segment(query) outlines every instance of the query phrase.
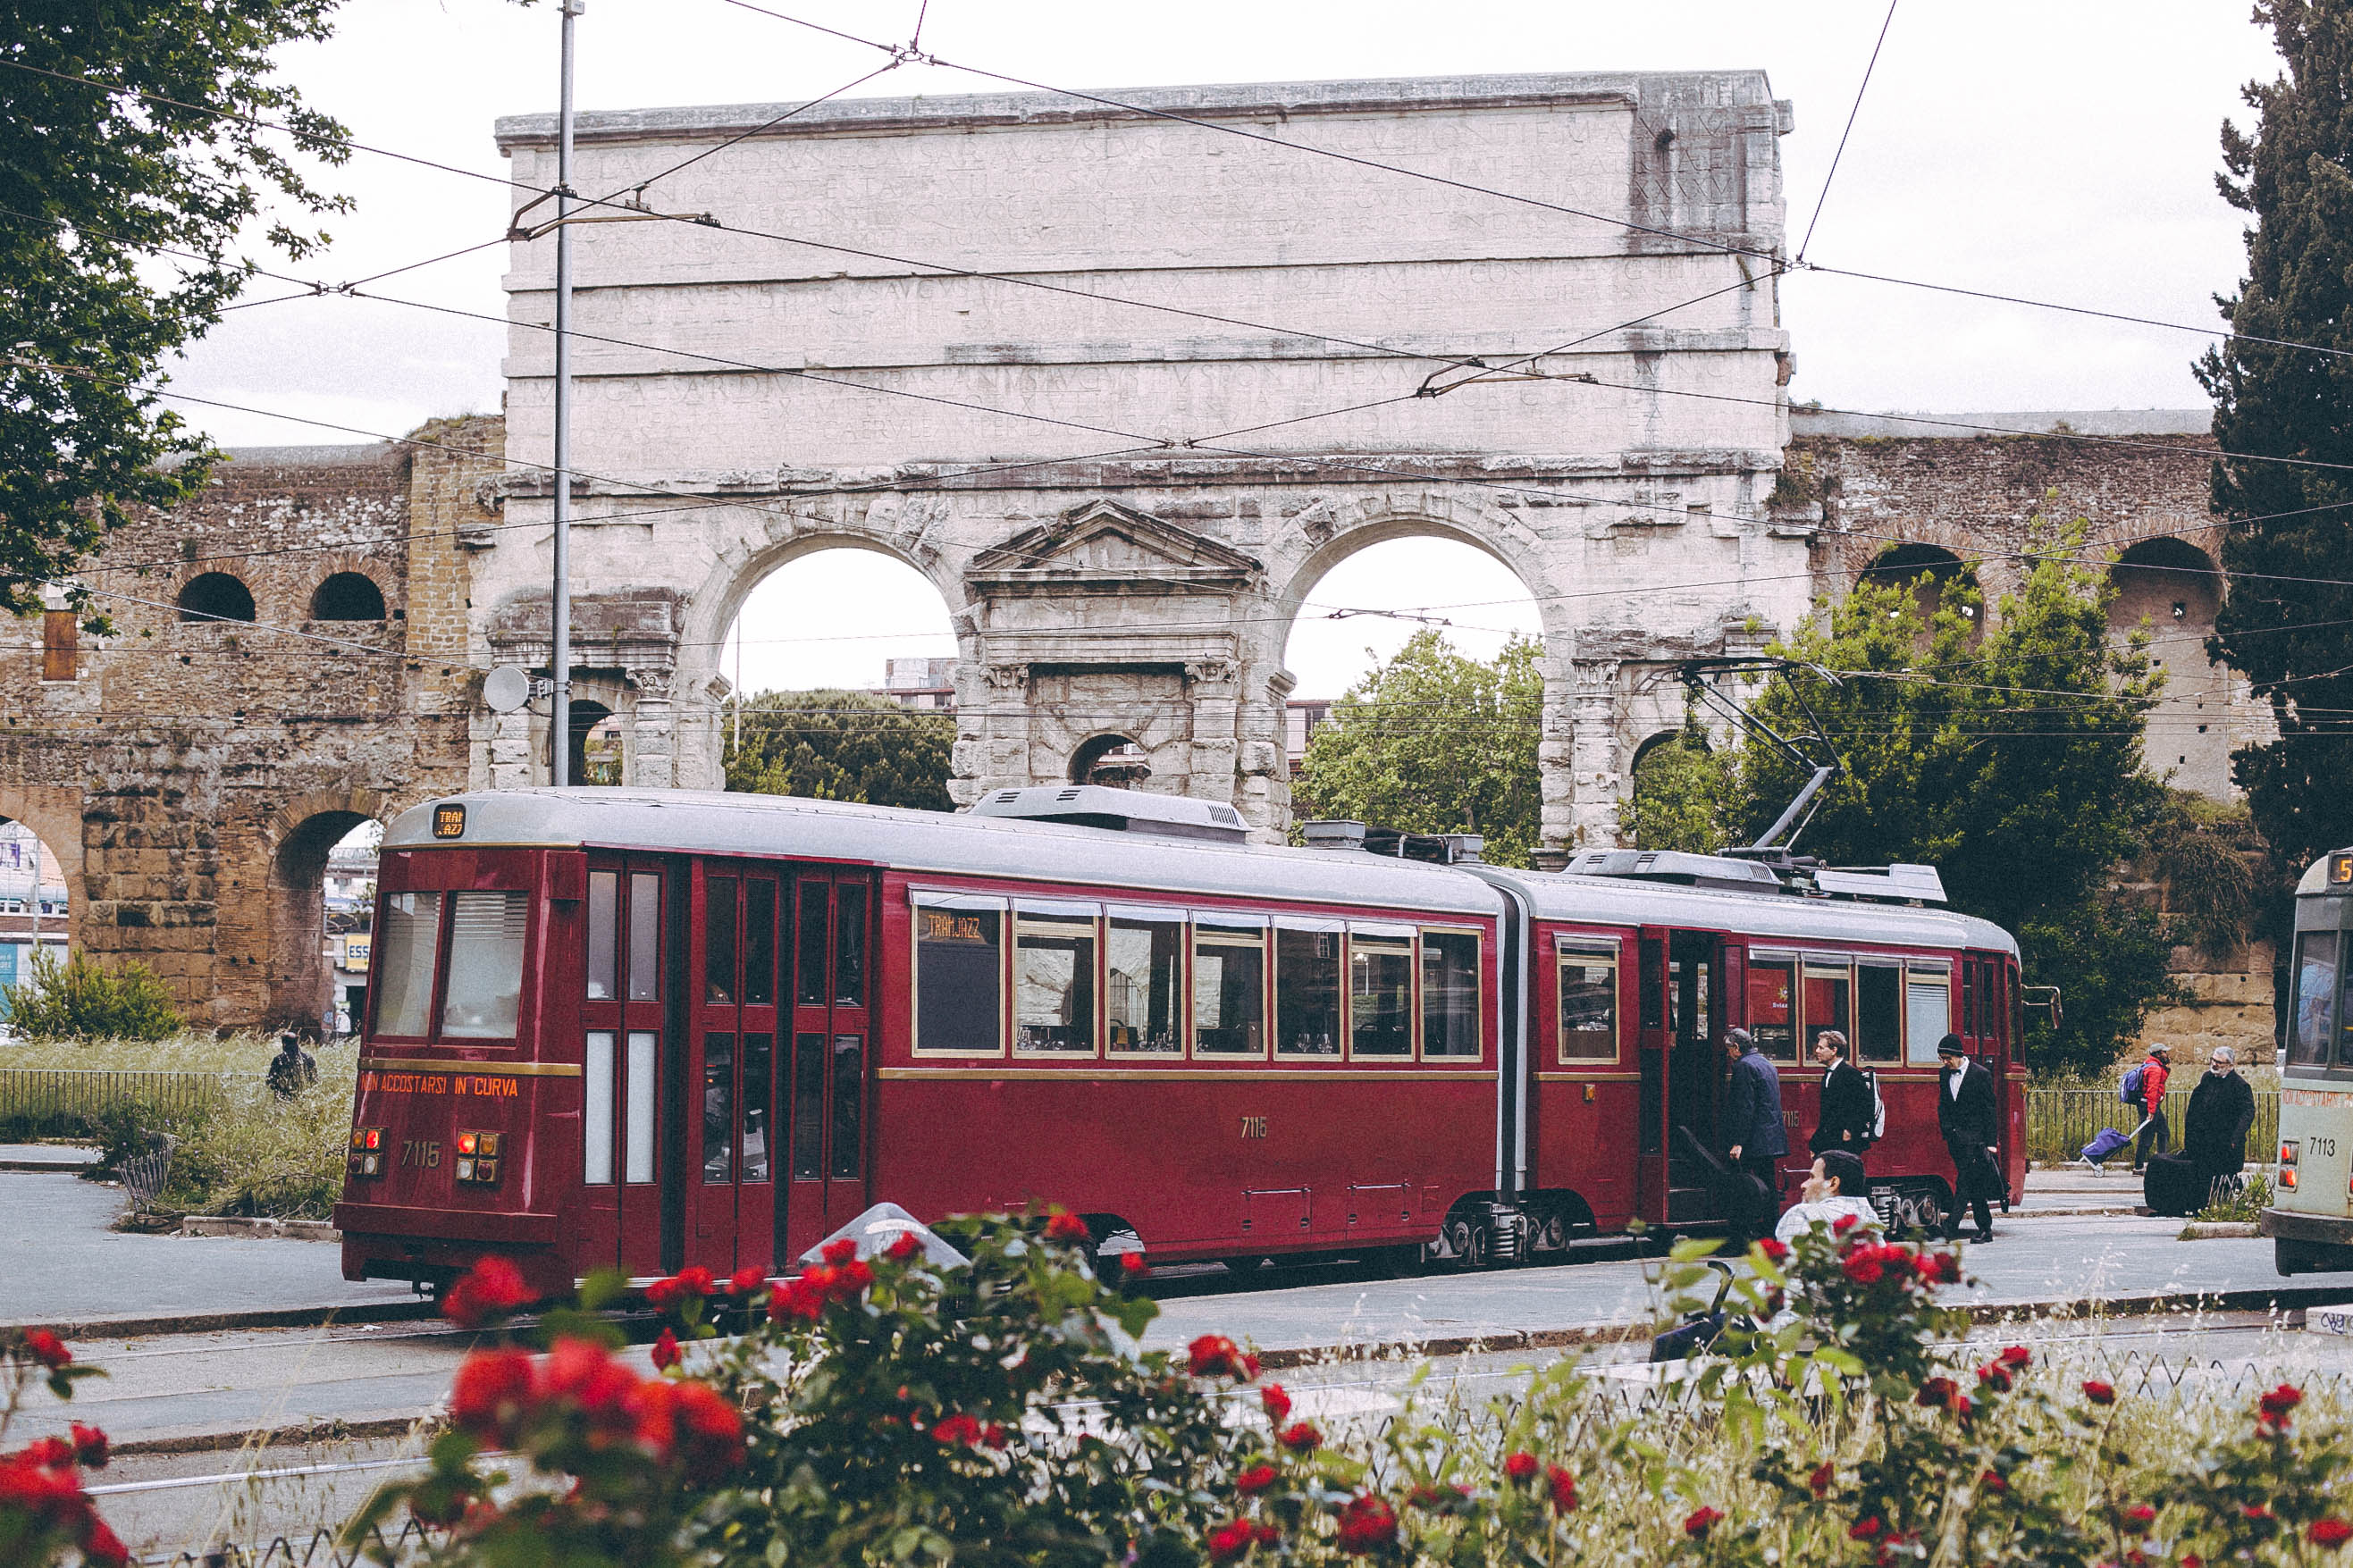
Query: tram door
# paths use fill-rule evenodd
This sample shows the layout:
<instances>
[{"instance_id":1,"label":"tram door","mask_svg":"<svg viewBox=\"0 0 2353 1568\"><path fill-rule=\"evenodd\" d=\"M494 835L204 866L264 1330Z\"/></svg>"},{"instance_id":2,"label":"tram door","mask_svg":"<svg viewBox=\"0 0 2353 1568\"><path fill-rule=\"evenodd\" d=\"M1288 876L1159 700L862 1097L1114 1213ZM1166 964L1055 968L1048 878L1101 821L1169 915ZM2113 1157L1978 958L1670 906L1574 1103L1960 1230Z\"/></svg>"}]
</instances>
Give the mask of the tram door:
<instances>
[{"instance_id":1,"label":"tram door","mask_svg":"<svg viewBox=\"0 0 2353 1568\"><path fill-rule=\"evenodd\" d=\"M871 879L862 872L811 869L793 878L790 976L790 1061L786 1098L784 1150L788 1174L776 1223L778 1268L795 1268L799 1256L868 1207L866 1089L872 1050L873 968L871 934L875 908Z\"/></svg>"},{"instance_id":2,"label":"tram door","mask_svg":"<svg viewBox=\"0 0 2353 1568\"><path fill-rule=\"evenodd\" d=\"M617 1264L631 1276L665 1274L662 1194L668 1154L660 1123L662 1086L674 1070L675 1047L665 1042L671 921L667 902L676 878L670 862L650 858L596 855L591 859L587 894L587 942L583 1013L583 1173L586 1227L583 1255Z\"/></svg>"},{"instance_id":3,"label":"tram door","mask_svg":"<svg viewBox=\"0 0 2353 1568\"><path fill-rule=\"evenodd\" d=\"M1683 1223L1712 1217L1715 1210L1704 1171L1677 1147L1683 1128L1713 1150L1716 1142L1715 1115L1723 1068L1718 1043L1725 1025L1725 946L1721 933L1646 927L1640 932L1637 966L1641 1126L1638 1137L1636 1209L1650 1224Z\"/></svg>"},{"instance_id":4,"label":"tram door","mask_svg":"<svg viewBox=\"0 0 2353 1568\"><path fill-rule=\"evenodd\" d=\"M687 1261L722 1272L772 1263L776 1193L780 881L773 868L708 860L695 865L695 910L689 975L691 1022L688 1034L690 1101L698 1109L699 1123L690 1131Z\"/></svg>"}]
</instances>

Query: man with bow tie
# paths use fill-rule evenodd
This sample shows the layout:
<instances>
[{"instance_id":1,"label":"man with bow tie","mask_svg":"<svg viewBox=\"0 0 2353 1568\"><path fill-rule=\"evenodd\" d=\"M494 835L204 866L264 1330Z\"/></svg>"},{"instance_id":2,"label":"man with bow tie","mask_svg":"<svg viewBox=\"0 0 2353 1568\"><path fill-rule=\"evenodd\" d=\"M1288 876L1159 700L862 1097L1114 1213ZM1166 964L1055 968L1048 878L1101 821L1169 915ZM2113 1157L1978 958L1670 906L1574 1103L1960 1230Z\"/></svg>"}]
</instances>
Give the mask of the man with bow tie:
<instances>
[{"instance_id":1,"label":"man with bow tie","mask_svg":"<svg viewBox=\"0 0 2353 1568\"><path fill-rule=\"evenodd\" d=\"M1938 1124L1955 1167L1954 1209L1947 1217L1944 1237L1948 1241L1959 1238L1960 1209L1965 1203L1972 1206L1978 1242L1989 1241L1993 1234L1988 1196L2000 1182L1997 1164L2000 1133L1998 1104L1992 1077L1983 1066L1968 1059L1959 1036L1947 1032L1936 1046L1941 1068L1938 1100Z\"/></svg>"}]
</instances>

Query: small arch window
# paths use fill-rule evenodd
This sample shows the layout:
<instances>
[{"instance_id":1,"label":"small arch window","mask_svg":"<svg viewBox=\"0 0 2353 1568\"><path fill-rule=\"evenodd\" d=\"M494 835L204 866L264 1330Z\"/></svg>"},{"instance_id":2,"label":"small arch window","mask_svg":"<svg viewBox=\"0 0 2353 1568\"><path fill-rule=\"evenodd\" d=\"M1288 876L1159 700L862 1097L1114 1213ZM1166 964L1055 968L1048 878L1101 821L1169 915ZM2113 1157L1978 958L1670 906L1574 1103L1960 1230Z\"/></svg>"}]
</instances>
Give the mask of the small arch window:
<instances>
[{"instance_id":1,"label":"small arch window","mask_svg":"<svg viewBox=\"0 0 2353 1568\"><path fill-rule=\"evenodd\" d=\"M381 621L385 618L385 604L381 591L368 575L354 572L339 572L322 580L312 597L310 618L315 621L355 622Z\"/></svg>"},{"instance_id":2,"label":"small arch window","mask_svg":"<svg viewBox=\"0 0 2353 1568\"><path fill-rule=\"evenodd\" d=\"M176 601L181 621L190 623L220 622L227 621L251 623L256 619L255 603L249 590L238 578L229 574L215 572L198 575L183 587Z\"/></svg>"}]
</instances>

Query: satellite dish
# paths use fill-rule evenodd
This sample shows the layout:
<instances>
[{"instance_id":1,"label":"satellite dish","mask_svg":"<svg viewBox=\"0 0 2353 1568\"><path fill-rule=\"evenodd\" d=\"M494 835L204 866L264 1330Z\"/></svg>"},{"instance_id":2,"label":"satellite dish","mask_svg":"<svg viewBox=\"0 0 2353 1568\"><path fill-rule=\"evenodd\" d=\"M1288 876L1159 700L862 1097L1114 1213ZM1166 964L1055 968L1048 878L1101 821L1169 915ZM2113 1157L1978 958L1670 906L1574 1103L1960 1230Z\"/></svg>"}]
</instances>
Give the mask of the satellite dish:
<instances>
[{"instance_id":1,"label":"satellite dish","mask_svg":"<svg viewBox=\"0 0 2353 1568\"><path fill-rule=\"evenodd\" d=\"M524 707L532 693L532 680L524 669L510 665L497 667L490 671L482 682L481 696L484 704L492 711L504 714Z\"/></svg>"}]
</instances>

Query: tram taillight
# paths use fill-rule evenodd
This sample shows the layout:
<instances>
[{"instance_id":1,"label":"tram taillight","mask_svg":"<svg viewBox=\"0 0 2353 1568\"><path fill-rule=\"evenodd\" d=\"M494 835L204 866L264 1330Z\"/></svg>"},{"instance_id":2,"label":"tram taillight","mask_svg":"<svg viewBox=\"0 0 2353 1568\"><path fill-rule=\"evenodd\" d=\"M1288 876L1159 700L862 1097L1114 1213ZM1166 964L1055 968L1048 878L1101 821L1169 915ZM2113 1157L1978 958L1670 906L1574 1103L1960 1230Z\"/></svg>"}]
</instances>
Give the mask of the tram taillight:
<instances>
[{"instance_id":1,"label":"tram taillight","mask_svg":"<svg viewBox=\"0 0 2353 1568\"><path fill-rule=\"evenodd\" d=\"M384 1129L373 1127L356 1127L351 1136L351 1152L348 1163L349 1171L353 1175L371 1177L383 1173L383 1149Z\"/></svg>"},{"instance_id":2,"label":"tram taillight","mask_svg":"<svg viewBox=\"0 0 2353 1568\"><path fill-rule=\"evenodd\" d=\"M489 1131L459 1131L456 1137L457 1153L455 1178L461 1184L495 1184L499 1178L501 1133Z\"/></svg>"}]
</instances>

